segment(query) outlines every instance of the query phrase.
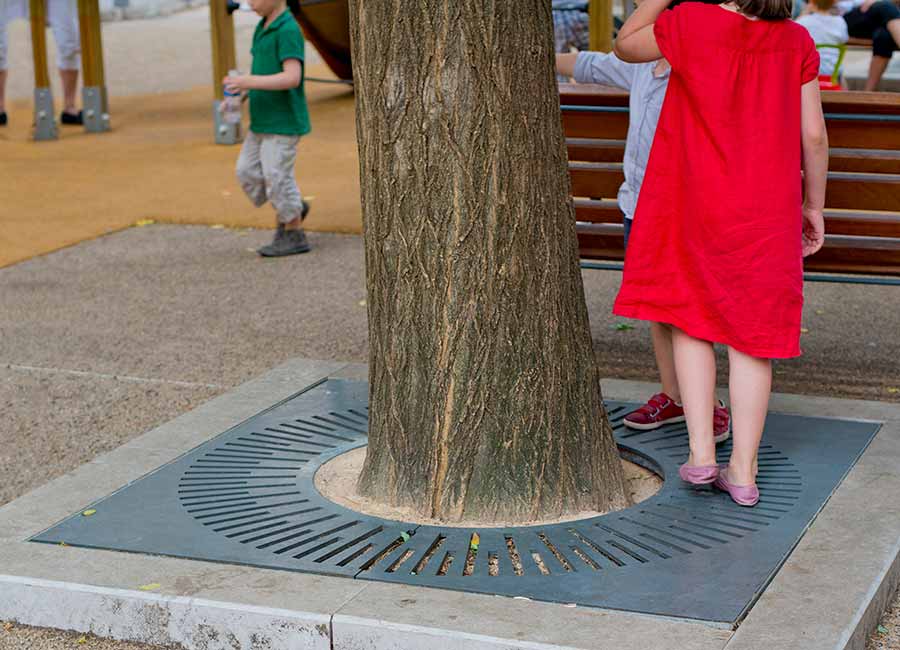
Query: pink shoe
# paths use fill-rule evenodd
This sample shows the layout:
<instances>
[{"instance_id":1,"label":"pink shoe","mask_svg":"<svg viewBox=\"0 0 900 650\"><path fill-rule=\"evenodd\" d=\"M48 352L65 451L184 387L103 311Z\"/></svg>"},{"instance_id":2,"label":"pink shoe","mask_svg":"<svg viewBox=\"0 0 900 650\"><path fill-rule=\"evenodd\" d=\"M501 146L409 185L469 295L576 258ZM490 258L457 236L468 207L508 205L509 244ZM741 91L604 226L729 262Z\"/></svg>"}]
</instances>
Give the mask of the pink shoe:
<instances>
[{"instance_id":1,"label":"pink shoe","mask_svg":"<svg viewBox=\"0 0 900 650\"><path fill-rule=\"evenodd\" d=\"M758 503L760 496L758 488L755 484L741 486L730 483L727 477L727 466L723 465L722 468L714 482L714 485L721 490L728 492L734 502L742 506L754 506Z\"/></svg>"},{"instance_id":2,"label":"pink shoe","mask_svg":"<svg viewBox=\"0 0 900 650\"><path fill-rule=\"evenodd\" d=\"M696 485L702 485L715 482L719 476L720 470L719 465L697 466L692 466L686 463L679 467L679 476L686 482Z\"/></svg>"}]
</instances>

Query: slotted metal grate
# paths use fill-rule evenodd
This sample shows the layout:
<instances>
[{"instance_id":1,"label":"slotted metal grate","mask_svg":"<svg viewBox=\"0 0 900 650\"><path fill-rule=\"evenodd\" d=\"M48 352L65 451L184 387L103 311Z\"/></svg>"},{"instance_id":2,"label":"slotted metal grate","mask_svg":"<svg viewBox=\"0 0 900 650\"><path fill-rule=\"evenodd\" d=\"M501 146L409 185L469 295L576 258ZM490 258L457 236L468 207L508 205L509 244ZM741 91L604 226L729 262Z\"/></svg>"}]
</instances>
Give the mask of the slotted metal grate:
<instances>
[{"instance_id":1,"label":"slotted metal grate","mask_svg":"<svg viewBox=\"0 0 900 650\"><path fill-rule=\"evenodd\" d=\"M246 421L90 507L97 512L88 518L78 513L36 537L32 541L157 554L513 596L735 624L745 614L824 503L878 430L878 423L769 415L760 456L760 504L753 509L741 508L713 489L692 489L677 479L677 469L689 452L683 423L641 433L624 428L622 419L634 405L609 402L607 407L622 454L665 478L662 490L650 499L624 511L580 521L542 526L474 529L425 526L376 518L349 510L323 498L312 484L316 469L335 456L367 443L367 384L330 379ZM728 458L730 441L719 448L720 461Z\"/></svg>"}]
</instances>

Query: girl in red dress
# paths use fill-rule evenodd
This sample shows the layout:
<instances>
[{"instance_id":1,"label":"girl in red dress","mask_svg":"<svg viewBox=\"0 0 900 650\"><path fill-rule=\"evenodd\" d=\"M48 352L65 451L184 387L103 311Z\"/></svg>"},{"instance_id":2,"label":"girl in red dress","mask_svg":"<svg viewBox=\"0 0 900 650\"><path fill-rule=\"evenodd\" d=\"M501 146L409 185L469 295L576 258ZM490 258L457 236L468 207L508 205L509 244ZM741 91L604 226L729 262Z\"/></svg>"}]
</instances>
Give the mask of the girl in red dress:
<instances>
[{"instance_id":1,"label":"girl in red dress","mask_svg":"<svg viewBox=\"0 0 900 650\"><path fill-rule=\"evenodd\" d=\"M818 85L819 57L807 30L789 20L792 0L737 0L719 5L689 2L667 11L670 0L644 0L620 31L615 50L620 59L635 63L666 57L673 70L637 208L620 291L613 312L622 316L670 324L673 328L674 357L690 436L690 457L679 474L690 483L714 483L742 505L754 505L759 499L755 483L757 457L771 389L771 358L798 357L802 302L802 257L817 252L824 240L823 214L828 156L828 147ZM728 467L717 467L712 431L716 375L713 342L728 345L734 446Z\"/></svg>"}]
</instances>

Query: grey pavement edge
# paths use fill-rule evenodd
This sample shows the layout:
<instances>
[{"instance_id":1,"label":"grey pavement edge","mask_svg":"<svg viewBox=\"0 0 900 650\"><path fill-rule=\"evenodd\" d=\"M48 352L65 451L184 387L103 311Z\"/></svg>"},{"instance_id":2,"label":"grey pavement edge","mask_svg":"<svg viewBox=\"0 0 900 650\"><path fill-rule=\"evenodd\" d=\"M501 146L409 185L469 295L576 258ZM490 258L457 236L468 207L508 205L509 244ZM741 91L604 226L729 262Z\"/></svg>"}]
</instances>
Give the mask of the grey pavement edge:
<instances>
[{"instance_id":1,"label":"grey pavement edge","mask_svg":"<svg viewBox=\"0 0 900 650\"><path fill-rule=\"evenodd\" d=\"M736 633L687 621L392 584L365 584L347 579L170 558L29 543L22 541L84 506L174 459L214 435L328 377L365 379L365 365L295 359L0 508L0 618L25 624L94 633L104 637L207 650L270 644L273 648L332 648L336 650L463 650L639 649L714 650L783 649L800 650L861 650L900 577L900 504L890 497L900 492L900 404L773 395L772 411L885 421L885 426L813 524ZM652 392L653 384L612 379L603 383L606 398L626 399Z\"/></svg>"}]
</instances>

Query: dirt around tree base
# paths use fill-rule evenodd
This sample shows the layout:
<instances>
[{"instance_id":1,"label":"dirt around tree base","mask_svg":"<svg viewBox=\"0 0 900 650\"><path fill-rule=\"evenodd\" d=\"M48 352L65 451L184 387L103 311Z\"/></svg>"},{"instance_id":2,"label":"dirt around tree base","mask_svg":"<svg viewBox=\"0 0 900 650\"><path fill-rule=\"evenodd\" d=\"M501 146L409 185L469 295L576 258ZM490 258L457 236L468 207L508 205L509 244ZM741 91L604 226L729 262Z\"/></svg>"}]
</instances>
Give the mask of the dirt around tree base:
<instances>
[{"instance_id":1,"label":"dirt around tree base","mask_svg":"<svg viewBox=\"0 0 900 650\"><path fill-rule=\"evenodd\" d=\"M587 511L560 518L550 518L536 521L520 522L493 521L487 522L474 519L465 519L459 522L448 523L429 518L423 518L409 508L385 506L357 493L357 483L368 448L364 446L338 456L320 467L314 478L314 486L324 497L344 507L370 516L419 524L449 527L474 527L485 528L514 526L546 525L590 518L607 513L596 511ZM638 503L656 494L662 486L662 480L654 473L638 465L622 459L622 464L628 489L633 502Z\"/></svg>"}]
</instances>

